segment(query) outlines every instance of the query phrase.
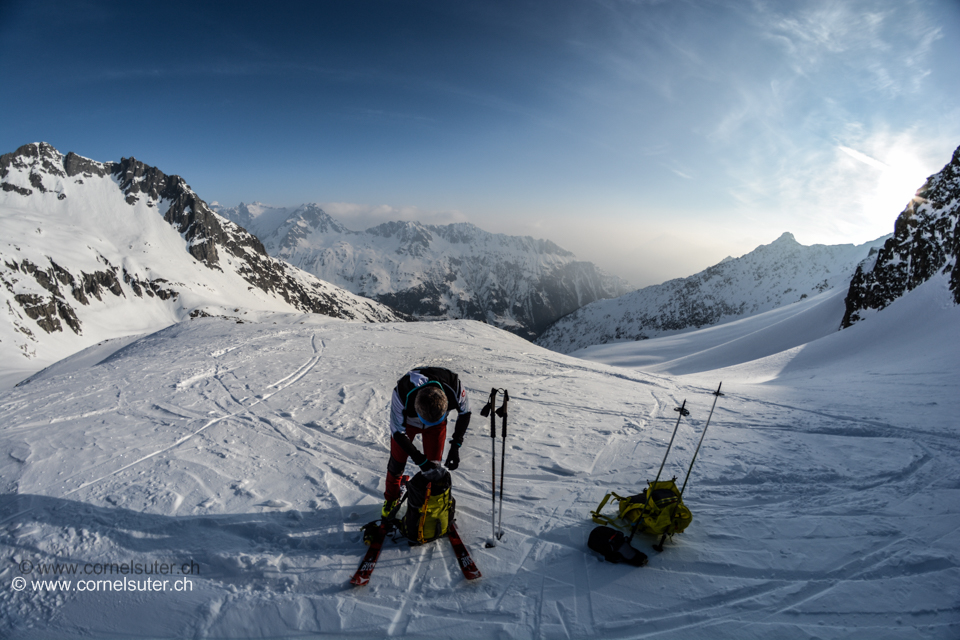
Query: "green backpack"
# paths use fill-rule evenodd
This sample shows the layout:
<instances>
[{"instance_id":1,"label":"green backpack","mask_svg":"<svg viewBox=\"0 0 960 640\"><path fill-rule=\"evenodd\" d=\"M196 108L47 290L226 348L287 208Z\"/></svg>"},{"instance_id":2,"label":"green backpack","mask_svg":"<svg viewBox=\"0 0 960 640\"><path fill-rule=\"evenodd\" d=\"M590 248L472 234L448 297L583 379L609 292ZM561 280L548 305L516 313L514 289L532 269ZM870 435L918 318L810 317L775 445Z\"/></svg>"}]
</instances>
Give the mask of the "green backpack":
<instances>
[{"instance_id":1,"label":"green backpack","mask_svg":"<svg viewBox=\"0 0 960 640\"><path fill-rule=\"evenodd\" d=\"M683 532L692 521L692 514L683 503L675 479L664 481L648 482L649 488L638 494L627 498L611 492L604 496L597 509L591 513L594 522L632 530L639 520L638 531L653 535L671 535ZM600 513L612 496L618 503L618 515L614 518L610 518Z\"/></svg>"},{"instance_id":2,"label":"green backpack","mask_svg":"<svg viewBox=\"0 0 960 640\"><path fill-rule=\"evenodd\" d=\"M451 493L452 480L449 471L440 466L442 472L439 478L429 482L422 473L418 473L411 479L406 482L406 511L399 524L399 530L407 537L411 544L421 544L445 536L449 529L449 524L454 521L455 509L455 500Z\"/></svg>"}]
</instances>

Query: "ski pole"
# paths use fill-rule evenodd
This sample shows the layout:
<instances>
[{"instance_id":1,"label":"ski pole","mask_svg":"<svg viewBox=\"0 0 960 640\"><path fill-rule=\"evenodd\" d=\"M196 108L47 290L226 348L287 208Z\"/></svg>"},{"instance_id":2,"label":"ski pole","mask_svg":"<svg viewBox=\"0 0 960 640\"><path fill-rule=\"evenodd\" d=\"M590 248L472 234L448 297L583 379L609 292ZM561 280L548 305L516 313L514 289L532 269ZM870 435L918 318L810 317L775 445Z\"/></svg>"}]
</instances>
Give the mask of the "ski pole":
<instances>
[{"instance_id":1,"label":"ski pole","mask_svg":"<svg viewBox=\"0 0 960 640\"><path fill-rule=\"evenodd\" d=\"M506 447L508 406L509 398L507 390L503 388L503 403L496 413L502 418L501 429L501 436L502 440L501 447L501 462L500 485L500 503L496 539L501 539L503 534L502 525L503 492L504 488L505 453Z\"/></svg>"},{"instance_id":2,"label":"ski pole","mask_svg":"<svg viewBox=\"0 0 960 640\"><path fill-rule=\"evenodd\" d=\"M718 398L723 395L720 391L722 385L722 381L718 386L718 389L712 394L715 396L712 407L697 447L694 454L689 467L682 487L680 491L680 497L681 499L691 473L692 467L697 456L705 436L706 431L709 426Z\"/></svg>"},{"instance_id":3,"label":"ski pole","mask_svg":"<svg viewBox=\"0 0 960 640\"><path fill-rule=\"evenodd\" d=\"M627 540L628 545L631 542L642 521L642 515L646 507L652 500L652 495L663 469L678 430L681 418L690 414L685 408L685 398L682 403L681 407L673 409L679 413L676 425L672 435L659 470L654 482L650 486L645 505L633 527L630 536Z\"/></svg>"},{"instance_id":4,"label":"ski pole","mask_svg":"<svg viewBox=\"0 0 960 640\"><path fill-rule=\"evenodd\" d=\"M712 393L715 397L713 404L696 449L691 460L684 482L681 488L678 502L673 507L671 514L671 522L674 518L677 510L682 502L682 497L691 473L693 465L697 456L703 441L718 399L723 394L719 391L723 383L721 382L716 392ZM663 552L663 546L667 537L666 532L661 538L658 545L654 545L654 549L659 552Z\"/></svg>"},{"instance_id":5,"label":"ski pole","mask_svg":"<svg viewBox=\"0 0 960 640\"><path fill-rule=\"evenodd\" d=\"M666 461L668 455L674 441L682 417L690 415L689 411L685 409L685 398L681 406L681 407L673 409L679 413L677 422L662 463L655 480L654 485L658 482Z\"/></svg>"},{"instance_id":6,"label":"ski pole","mask_svg":"<svg viewBox=\"0 0 960 640\"><path fill-rule=\"evenodd\" d=\"M496 507L496 481L495 458L496 420L496 415L494 411L498 388L492 388L488 402L481 411L481 416L485 417L490 416L490 432L492 447L492 507L491 518L492 536L486 543L487 548L495 546L495 541L496 527L495 523Z\"/></svg>"}]
</instances>

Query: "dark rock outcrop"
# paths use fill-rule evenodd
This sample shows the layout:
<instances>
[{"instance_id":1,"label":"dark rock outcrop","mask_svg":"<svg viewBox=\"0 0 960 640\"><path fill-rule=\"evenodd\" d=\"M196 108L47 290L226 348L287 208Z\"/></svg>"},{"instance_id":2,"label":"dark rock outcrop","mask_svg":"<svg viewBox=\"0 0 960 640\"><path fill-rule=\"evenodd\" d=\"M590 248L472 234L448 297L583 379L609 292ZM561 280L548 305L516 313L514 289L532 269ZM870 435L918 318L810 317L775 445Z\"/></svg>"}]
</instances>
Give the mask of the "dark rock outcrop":
<instances>
[{"instance_id":1,"label":"dark rock outcrop","mask_svg":"<svg viewBox=\"0 0 960 640\"><path fill-rule=\"evenodd\" d=\"M960 232L957 227L960 216L960 146L949 163L938 173L930 176L896 220L893 235L875 255L871 256L858 267L852 279L846 299L846 310L841 326L845 328L862 319L866 312L880 310L938 274L949 276L949 285L956 303L960 305L960 272L957 268L957 260L960 253Z\"/></svg>"},{"instance_id":2,"label":"dark rock outcrop","mask_svg":"<svg viewBox=\"0 0 960 640\"><path fill-rule=\"evenodd\" d=\"M91 297L102 302L106 293L118 297L126 297L117 275L118 269L101 256L100 260L106 265L106 269L87 273L82 271L76 276L49 258L47 265L39 266L26 259L21 262L5 261L6 273L0 273L0 281L14 297L29 318L35 320L40 327L49 333L63 330L61 319L75 334L81 334L81 323L74 308L65 297L67 292L77 302L86 306L91 305ZM156 296L166 300L179 295L176 291L164 288L165 280L159 279L149 281L133 279L124 269L124 281L132 285L136 296ZM30 277L51 295L14 293L16 280L15 273Z\"/></svg>"}]
</instances>

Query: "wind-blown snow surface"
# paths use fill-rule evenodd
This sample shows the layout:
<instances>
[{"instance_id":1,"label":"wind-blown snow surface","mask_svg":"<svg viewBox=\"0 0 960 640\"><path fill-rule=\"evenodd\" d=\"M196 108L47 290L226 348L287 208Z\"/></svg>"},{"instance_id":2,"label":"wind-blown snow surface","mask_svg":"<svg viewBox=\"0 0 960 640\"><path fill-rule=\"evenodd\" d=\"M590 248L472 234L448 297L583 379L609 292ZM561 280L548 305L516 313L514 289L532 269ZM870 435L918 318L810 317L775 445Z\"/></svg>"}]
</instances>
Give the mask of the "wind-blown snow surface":
<instances>
[{"instance_id":1,"label":"wind-blown snow surface","mask_svg":"<svg viewBox=\"0 0 960 640\"><path fill-rule=\"evenodd\" d=\"M109 352L81 353L0 396L0 479L0 548L9 561L0 567L0 635L19 638L146 637L780 638L956 638L960 633L960 470L956 429L957 370L958 342L913 336L908 352L897 347L922 312L931 326L957 326L958 307L940 305L939 288L919 289L863 323L790 352L763 372L723 370L724 389L684 498L695 515L692 525L657 555L646 536L634 540L651 558L645 569L606 563L586 548L591 512L606 492L633 493L656 474L683 399L693 414L683 422L664 474L682 476L710 410L716 371L679 379L588 362L542 349L510 334L476 322L360 324L308 316L278 316L243 325L212 318L184 322ZM479 414L474 417L454 480L459 528L484 576L476 582L465 581L445 540L418 547L387 543L369 587L347 585L363 552L358 528L378 515L388 450L387 409L393 383L411 366L427 362L459 371L478 408L491 387L507 387L512 401L507 445L503 540L491 550L481 544L490 534L490 430ZM171 575L167 592L80 592L42 586L39 567L51 563L169 563L195 569L190 576ZM942 354L926 372L923 345ZM186 577L193 590L174 593L172 584ZM101 576L75 575L71 584ZM23 592L9 585L23 577Z\"/></svg>"}]
</instances>

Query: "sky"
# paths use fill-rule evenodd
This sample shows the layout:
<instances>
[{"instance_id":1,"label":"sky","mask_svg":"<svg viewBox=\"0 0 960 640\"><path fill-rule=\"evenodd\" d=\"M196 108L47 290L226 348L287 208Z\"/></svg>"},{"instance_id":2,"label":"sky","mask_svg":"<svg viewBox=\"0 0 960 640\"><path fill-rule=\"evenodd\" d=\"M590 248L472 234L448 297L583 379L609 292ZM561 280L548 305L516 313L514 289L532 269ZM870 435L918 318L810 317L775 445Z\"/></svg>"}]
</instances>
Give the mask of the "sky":
<instances>
[{"instance_id":1,"label":"sky","mask_svg":"<svg viewBox=\"0 0 960 640\"><path fill-rule=\"evenodd\" d=\"M68 2L0 0L0 154L39 140L102 162L131 157L185 178L202 199L228 206L257 201L281 207L316 201L347 226L359 230L386 220L407 219L431 223L470 222L488 231L547 238L639 287L688 276L727 257L742 255L790 230L802 244L863 243L891 232L896 217L926 177L943 167L960 140L960 0L681 0L421 1L126 3L77 0Z\"/></svg>"}]
</instances>

